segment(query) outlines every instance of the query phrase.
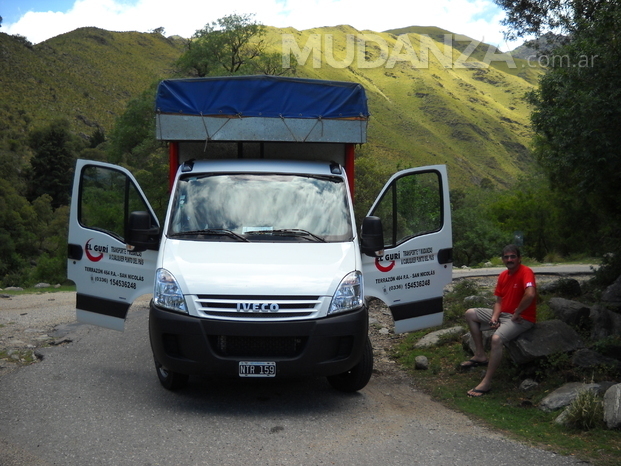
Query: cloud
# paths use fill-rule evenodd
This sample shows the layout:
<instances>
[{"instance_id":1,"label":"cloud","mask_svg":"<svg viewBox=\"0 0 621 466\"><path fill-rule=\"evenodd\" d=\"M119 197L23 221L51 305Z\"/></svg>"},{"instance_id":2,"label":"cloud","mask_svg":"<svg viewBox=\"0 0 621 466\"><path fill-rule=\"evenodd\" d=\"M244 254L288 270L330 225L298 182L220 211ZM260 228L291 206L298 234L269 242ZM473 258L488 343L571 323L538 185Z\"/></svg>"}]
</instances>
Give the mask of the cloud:
<instances>
[{"instance_id":1,"label":"cloud","mask_svg":"<svg viewBox=\"0 0 621 466\"><path fill-rule=\"evenodd\" d=\"M217 2L208 2L202 0L82 0L76 0L72 8L65 12L28 12L13 24L3 25L4 32L23 35L34 44L80 27L93 26L113 31L136 31L147 32L163 26L167 35L178 35L188 38L198 29L215 20L231 13L245 14L254 13L258 21L269 26L282 27L293 27L299 30L346 24L360 30L380 31L416 25L438 27L497 45L503 41L499 23L502 14L491 0L382 0L261 0L259 9L257 0L232 0Z\"/></svg>"}]
</instances>

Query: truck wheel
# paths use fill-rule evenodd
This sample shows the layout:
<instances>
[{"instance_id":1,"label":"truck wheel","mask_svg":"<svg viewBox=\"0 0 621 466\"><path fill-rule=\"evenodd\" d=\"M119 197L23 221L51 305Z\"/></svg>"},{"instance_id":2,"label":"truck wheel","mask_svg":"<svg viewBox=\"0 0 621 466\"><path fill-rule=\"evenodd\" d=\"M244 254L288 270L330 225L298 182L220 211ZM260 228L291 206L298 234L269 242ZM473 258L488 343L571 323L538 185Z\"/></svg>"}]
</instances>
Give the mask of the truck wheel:
<instances>
[{"instance_id":1,"label":"truck wheel","mask_svg":"<svg viewBox=\"0 0 621 466\"><path fill-rule=\"evenodd\" d=\"M366 386L370 379L373 371L373 348L369 337L367 335L367 339L361 360L358 364L348 371L337 375L327 377L328 381L332 387L340 391L347 392L354 392L360 390Z\"/></svg>"},{"instance_id":2,"label":"truck wheel","mask_svg":"<svg viewBox=\"0 0 621 466\"><path fill-rule=\"evenodd\" d=\"M171 390L175 390L183 388L187 386L189 378L189 376L185 374L182 374L170 371L164 368L162 364L155 360L155 366L158 377L160 382L166 389Z\"/></svg>"}]
</instances>

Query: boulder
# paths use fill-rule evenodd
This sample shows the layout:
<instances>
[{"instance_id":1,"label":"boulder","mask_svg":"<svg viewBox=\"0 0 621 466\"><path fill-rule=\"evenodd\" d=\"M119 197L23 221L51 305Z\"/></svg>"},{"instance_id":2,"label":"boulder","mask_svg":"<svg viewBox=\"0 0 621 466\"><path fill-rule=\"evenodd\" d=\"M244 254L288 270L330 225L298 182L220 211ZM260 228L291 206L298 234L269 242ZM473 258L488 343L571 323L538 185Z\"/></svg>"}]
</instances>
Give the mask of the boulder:
<instances>
[{"instance_id":1,"label":"boulder","mask_svg":"<svg viewBox=\"0 0 621 466\"><path fill-rule=\"evenodd\" d=\"M598 340L613 335L617 335L621 334L621 315L608 309L601 305L597 304L591 308L591 311L589 317L592 323L592 332L591 336L593 340Z\"/></svg>"},{"instance_id":2,"label":"boulder","mask_svg":"<svg viewBox=\"0 0 621 466\"><path fill-rule=\"evenodd\" d=\"M617 384L617 382L605 381L601 382L599 382L599 386L598 395L599 396L603 398L607 390L613 386Z\"/></svg>"},{"instance_id":3,"label":"boulder","mask_svg":"<svg viewBox=\"0 0 621 466\"><path fill-rule=\"evenodd\" d=\"M549 300L549 306L556 318L575 328L585 326L588 322L591 308L579 302L556 297Z\"/></svg>"},{"instance_id":4,"label":"boulder","mask_svg":"<svg viewBox=\"0 0 621 466\"><path fill-rule=\"evenodd\" d=\"M531 379L524 379L520 385L520 390L527 391L535 388L539 385L535 380Z\"/></svg>"},{"instance_id":5,"label":"boulder","mask_svg":"<svg viewBox=\"0 0 621 466\"><path fill-rule=\"evenodd\" d=\"M577 279L569 278L560 278L560 279L537 286L537 291L542 294L555 294L570 297L579 297L582 293L580 284Z\"/></svg>"},{"instance_id":6,"label":"boulder","mask_svg":"<svg viewBox=\"0 0 621 466\"><path fill-rule=\"evenodd\" d=\"M538 323L532 328L506 344L507 352L514 362L519 365L527 363L540 357L546 356L557 353L571 352L584 347L584 345L578 334L570 326L559 320L552 320Z\"/></svg>"},{"instance_id":7,"label":"boulder","mask_svg":"<svg viewBox=\"0 0 621 466\"><path fill-rule=\"evenodd\" d=\"M621 309L621 276L616 279L614 283L607 287L603 294L602 293L601 301L605 303L609 306L617 309Z\"/></svg>"},{"instance_id":8,"label":"boulder","mask_svg":"<svg viewBox=\"0 0 621 466\"><path fill-rule=\"evenodd\" d=\"M465 351L474 354L475 350L475 346L473 341L469 332L462 336L462 346ZM483 341L484 349L488 352L491 348L491 338L495 331L493 330L487 330L482 332Z\"/></svg>"},{"instance_id":9,"label":"boulder","mask_svg":"<svg viewBox=\"0 0 621 466\"><path fill-rule=\"evenodd\" d=\"M417 342L414 346L416 348L425 348L437 345L440 341L442 337L452 335L461 334L466 330L462 327L458 326L453 327L432 332L426 335Z\"/></svg>"},{"instance_id":10,"label":"boulder","mask_svg":"<svg viewBox=\"0 0 621 466\"><path fill-rule=\"evenodd\" d=\"M621 427L621 384L616 384L609 388L604 395L604 420L608 428L611 429Z\"/></svg>"},{"instance_id":11,"label":"boulder","mask_svg":"<svg viewBox=\"0 0 621 466\"><path fill-rule=\"evenodd\" d=\"M599 384L587 384L576 382L568 383L555 390L543 399L539 404L539 409L548 412L555 411L571 404L581 391L588 390L597 391L599 387Z\"/></svg>"},{"instance_id":12,"label":"boulder","mask_svg":"<svg viewBox=\"0 0 621 466\"><path fill-rule=\"evenodd\" d=\"M428 358L425 356L420 355L415 358L415 370L427 370L429 366Z\"/></svg>"},{"instance_id":13,"label":"boulder","mask_svg":"<svg viewBox=\"0 0 621 466\"><path fill-rule=\"evenodd\" d=\"M607 357L595 351L588 349L581 349L572 354L571 363L575 366L586 368L594 368L598 366L608 366L615 371L621 371L621 361Z\"/></svg>"}]
</instances>

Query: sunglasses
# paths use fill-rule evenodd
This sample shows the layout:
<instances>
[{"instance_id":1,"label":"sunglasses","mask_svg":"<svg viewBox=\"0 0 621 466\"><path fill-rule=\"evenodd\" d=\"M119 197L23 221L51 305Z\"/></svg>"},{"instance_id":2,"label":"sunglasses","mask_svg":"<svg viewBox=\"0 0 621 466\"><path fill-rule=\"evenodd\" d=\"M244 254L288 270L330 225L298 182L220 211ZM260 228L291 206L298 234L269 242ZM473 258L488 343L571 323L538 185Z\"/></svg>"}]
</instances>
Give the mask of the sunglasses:
<instances>
[{"instance_id":1,"label":"sunglasses","mask_svg":"<svg viewBox=\"0 0 621 466\"><path fill-rule=\"evenodd\" d=\"M516 259L517 257L517 255L515 254L512 254L508 255L504 255L503 258L506 259Z\"/></svg>"}]
</instances>

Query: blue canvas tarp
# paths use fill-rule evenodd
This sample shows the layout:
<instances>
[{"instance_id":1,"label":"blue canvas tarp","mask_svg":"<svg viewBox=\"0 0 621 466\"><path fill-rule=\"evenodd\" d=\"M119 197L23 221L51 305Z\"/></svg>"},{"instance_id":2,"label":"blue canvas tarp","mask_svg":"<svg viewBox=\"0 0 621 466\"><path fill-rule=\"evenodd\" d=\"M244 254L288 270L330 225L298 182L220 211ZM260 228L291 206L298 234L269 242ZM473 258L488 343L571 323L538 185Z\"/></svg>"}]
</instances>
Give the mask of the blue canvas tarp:
<instances>
[{"instance_id":1,"label":"blue canvas tarp","mask_svg":"<svg viewBox=\"0 0 621 466\"><path fill-rule=\"evenodd\" d=\"M164 80L159 84L156 101L156 111L161 114L174 114L216 117L251 117L301 119L367 119L369 115L364 87L357 83L270 76L230 76L220 77Z\"/></svg>"}]
</instances>

